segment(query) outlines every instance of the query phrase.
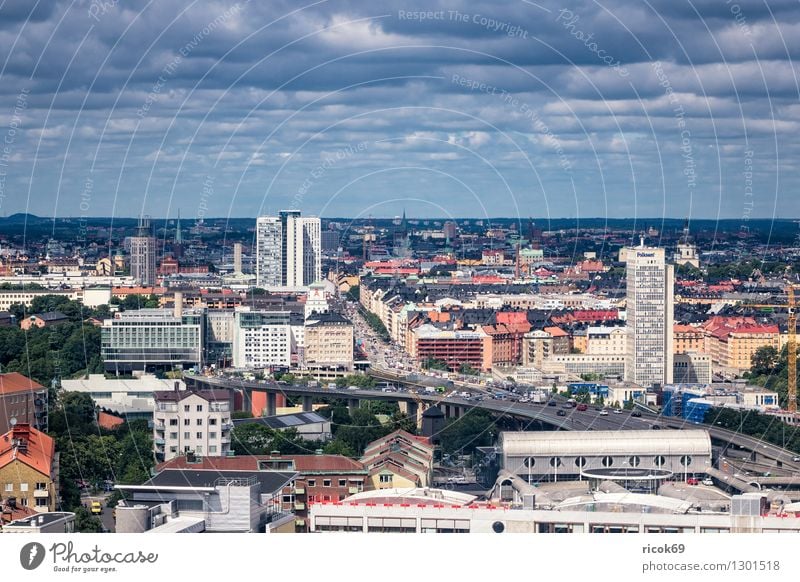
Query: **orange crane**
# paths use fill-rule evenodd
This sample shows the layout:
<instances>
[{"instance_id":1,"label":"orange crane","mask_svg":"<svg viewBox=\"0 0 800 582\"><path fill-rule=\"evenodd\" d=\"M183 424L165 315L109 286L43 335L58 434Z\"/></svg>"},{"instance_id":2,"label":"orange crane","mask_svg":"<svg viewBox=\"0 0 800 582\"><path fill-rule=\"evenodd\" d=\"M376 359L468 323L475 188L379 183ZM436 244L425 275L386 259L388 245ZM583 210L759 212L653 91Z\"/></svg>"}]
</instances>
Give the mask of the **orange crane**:
<instances>
[{"instance_id":1,"label":"orange crane","mask_svg":"<svg viewBox=\"0 0 800 582\"><path fill-rule=\"evenodd\" d=\"M788 331L787 345L788 367L788 381L787 408L789 412L793 414L797 412L797 354L796 331L797 320L795 296L795 289L800 290L800 285L790 284L786 284L787 304L742 304L746 307L761 308L784 308L788 309L788 319L787 323Z\"/></svg>"}]
</instances>

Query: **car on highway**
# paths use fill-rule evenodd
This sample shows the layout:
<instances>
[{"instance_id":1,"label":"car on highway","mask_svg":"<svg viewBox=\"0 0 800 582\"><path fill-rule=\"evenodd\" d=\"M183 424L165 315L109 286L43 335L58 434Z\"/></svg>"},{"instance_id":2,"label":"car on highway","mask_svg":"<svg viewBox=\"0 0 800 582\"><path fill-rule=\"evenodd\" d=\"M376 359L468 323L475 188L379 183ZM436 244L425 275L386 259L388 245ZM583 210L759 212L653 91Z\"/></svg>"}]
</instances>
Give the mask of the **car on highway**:
<instances>
[{"instance_id":1,"label":"car on highway","mask_svg":"<svg viewBox=\"0 0 800 582\"><path fill-rule=\"evenodd\" d=\"M90 509L91 513L95 515L99 515L103 513L102 504L98 501L92 501Z\"/></svg>"},{"instance_id":2,"label":"car on highway","mask_svg":"<svg viewBox=\"0 0 800 582\"><path fill-rule=\"evenodd\" d=\"M699 480L696 478L690 477L686 479L686 483L689 485L697 485L699 484Z\"/></svg>"},{"instance_id":3,"label":"car on highway","mask_svg":"<svg viewBox=\"0 0 800 582\"><path fill-rule=\"evenodd\" d=\"M577 404L576 409L578 411L584 411L588 410L588 406L584 403L579 403L581 404Z\"/></svg>"},{"instance_id":4,"label":"car on highway","mask_svg":"<svg viewBox=\"0 0 800 582\"><path fill-rule=\"evenodd\" d=\"M622 410L618 409L614 409L613 412L615 414L621 414L623 413Z\"/></svg>"},{"instance_id":5,"label":"car on highway","mask_svg":"<svg viewBox=\"0 0 800 582\"><path fill-rule=\"evenodd\" d=\"M657 424L655 424L651 426L652 431L653 430L660 430L661 428L661 426Z\"/></svg>"},{"instance_id":6,"label":"car on highway","mask_svg":"<svg viewBox=\"0 0 800 582\"><path fill-rule=\"evenodd\" d=\"M633 411L631 414L632 417L634 417L638 418L642 416L640 411Z\"/></svg>"},{"instance_id":7,"label":"car on highway","mask_svg":"<svg viewBox=\"0 0 800 582\"><path fill-rule=\"evenodd\" d=\"M800 456L793 456L792 458L792 462L800 462Z\"/></svg>"},{"instance_id":8,"label":"car on highway","mask_svg":"<svg viewBox=\"0 0 800 582\"><path fill-rule=\"evenodd\" d=\"M701 481L704 486L713 486L714 484L713 480L712 479L707 477Z\"/></svg>"},{"instance_id":9,"label":"car on highway","mask_svg":"<svg viewBox=\"0 0 800 582\"><path fill-rule=\"evenodd\" d=\"M566 416L566 412L562 409L560 409L557 411L557 415L560 416Z\"/></svg>"},{"instance_id":10,"label":"car on highway","mask_svg":"<svg viewBox=\"0 0 800 582\"><path fill-rule=\"evenodd\" d=\"M602 410L597 414L600 416L608 416L609 414L607 410Z\"/></svg>"}]
</instances>

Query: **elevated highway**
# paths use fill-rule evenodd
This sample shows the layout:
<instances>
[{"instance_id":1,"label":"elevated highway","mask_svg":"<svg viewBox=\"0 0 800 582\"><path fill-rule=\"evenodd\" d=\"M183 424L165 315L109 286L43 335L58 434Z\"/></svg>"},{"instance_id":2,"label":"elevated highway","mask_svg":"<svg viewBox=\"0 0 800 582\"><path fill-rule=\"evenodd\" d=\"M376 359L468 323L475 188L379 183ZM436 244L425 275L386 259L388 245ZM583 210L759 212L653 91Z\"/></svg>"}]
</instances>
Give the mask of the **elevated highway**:
<instances>
[{"instance_id":1,"label":"elevated highway","mask_svg":"<svg viewBox=\"0 0 800 582\"><path fill-rule=\"evenodd\" d=\"M796 453L751 437L712 425L699 425L670 417L664 417L643 411L639 417L632 416L630 411L600 415L591 407L585 411L563 408L560 400L557 406L487 398L481 400L419 391L422 385L397 377L390 378L385 374L372 374L409 389L388 392L372 389L331 389L320 387L297 386L275 381L247 381L232 377L210 377L189 375L185 378L188 386L203 388L232 388L241 390L248 397L253 391L267 393L267 414L274 414L277 393L302 398L304 410L311 410L314 398L334 398L346 400L351 408L357 406L361 400L376 400L404 403L410 417L416 416L420 409L438 404L448 418L458 418L470 410L478 409L517 420L521 429L534 422L546 424L557 430L639 430L648 429L675 430L703 428L708 431L714 444L726 451L730 448L748 452L750 460L756 463L774 464L778 468L794 473L800 473L800 462L792 460L799 457Z\"/></svg>"}]
</instances>

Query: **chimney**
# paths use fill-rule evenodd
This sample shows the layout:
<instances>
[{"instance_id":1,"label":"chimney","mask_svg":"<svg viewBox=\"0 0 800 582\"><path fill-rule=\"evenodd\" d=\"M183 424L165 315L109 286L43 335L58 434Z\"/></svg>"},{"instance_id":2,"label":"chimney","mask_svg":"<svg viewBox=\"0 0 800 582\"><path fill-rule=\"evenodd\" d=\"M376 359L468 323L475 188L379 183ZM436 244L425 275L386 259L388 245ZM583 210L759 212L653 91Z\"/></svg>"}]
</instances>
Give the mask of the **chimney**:
<instances>
[{"instance_id":1,"label":"chimney","mask_svg":"<svg viewBox=\"0 0 800 582\"><path fill-rule=\"evenodd\" d=\"M176 380L174 383L174 390L175 392L179 392L180 390L180 381Z\"/></svg>"},{"instance_id":2,"label":"chimney","mask_svg":"<svg viewBox=\"0 0 800 582\"><path fill-rule=\"evenodd\" d=\"M174 294L174 317L179 319L182 317L183 307L183 293L177 290Z\"/></svg>"}]
</instances>

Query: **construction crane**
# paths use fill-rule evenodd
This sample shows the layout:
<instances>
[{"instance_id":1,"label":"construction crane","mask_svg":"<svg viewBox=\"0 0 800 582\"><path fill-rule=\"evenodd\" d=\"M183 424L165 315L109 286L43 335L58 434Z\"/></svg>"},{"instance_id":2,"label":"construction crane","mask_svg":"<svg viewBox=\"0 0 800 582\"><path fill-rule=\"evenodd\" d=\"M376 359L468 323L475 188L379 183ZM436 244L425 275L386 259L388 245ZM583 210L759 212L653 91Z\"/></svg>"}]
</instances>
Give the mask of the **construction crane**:
<instances>
[{"instance_id":1,"label":"construction crane","mask_svg":"<svg viewBox=\"0 0 800 582\"><path fill-rule=\"evenodd\" d=\"M797 354L796 331L797 319L795 297L795 289L800 290L800 285L787 283L786 288L787 300L787 304L742 304L746 307L759 308L784 308L788 309L787 333L788 381L787 408L789 412L793 414L797 412Z\"/></svg>"}]
</instances>

